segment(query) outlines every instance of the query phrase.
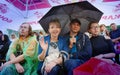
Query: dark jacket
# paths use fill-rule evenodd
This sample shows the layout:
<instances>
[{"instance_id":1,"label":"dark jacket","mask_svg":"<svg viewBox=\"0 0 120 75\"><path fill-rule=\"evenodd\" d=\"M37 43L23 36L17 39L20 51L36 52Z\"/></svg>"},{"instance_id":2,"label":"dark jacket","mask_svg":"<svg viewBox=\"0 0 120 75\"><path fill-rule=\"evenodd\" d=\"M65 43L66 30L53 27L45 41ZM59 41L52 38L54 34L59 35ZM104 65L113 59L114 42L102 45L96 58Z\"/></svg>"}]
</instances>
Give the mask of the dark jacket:
<instances>
[{"instance_id":1,"label":"dark jacket","mask_svg":"<svg viewBox=\"0 0 120 75\"><path fill-rule=\"evenodd\" d=\"M0 57L1 61L3 59L5 59L6 55L7 52L11 43L11 41L10 41L8 36L7 35L3 35L4 37L4 42L3 40L1 45L3 45L0 50Z\"/></svg>"},{"instance_id":2,"label":"dark jacket","mask_svg":"<svg viewBox=\"0 0 120 75\"><path fill-rule=\"evenodd\" d=\"M77 50L78 51L73 54L73 59L79 59L84 62L88 60L89 60L92 55L92 49L90 40L87 35L84 34L80 32L77 34L78 39L76 41L76 45L75 43ZM68 46L69 44L69 39L70 37L68 32L64 37L66 38L67 44ZM69 50L70 50L70 49L69 48Z\"/></svg>"},{"instance_id":3,"label":"dark jacket","mask_svg":"<svg viewBox=\"0 0 120 75\"><path fill-rule=\"evenodd\" d=\"M92 45L93 51L92 55L93 57L101 54L111 53L115 53L114 45L113 44L111 40L112 39L105 39L104 36L94 36L96 37L91 37L90 40Z\"/></svg>"}]
</instances>

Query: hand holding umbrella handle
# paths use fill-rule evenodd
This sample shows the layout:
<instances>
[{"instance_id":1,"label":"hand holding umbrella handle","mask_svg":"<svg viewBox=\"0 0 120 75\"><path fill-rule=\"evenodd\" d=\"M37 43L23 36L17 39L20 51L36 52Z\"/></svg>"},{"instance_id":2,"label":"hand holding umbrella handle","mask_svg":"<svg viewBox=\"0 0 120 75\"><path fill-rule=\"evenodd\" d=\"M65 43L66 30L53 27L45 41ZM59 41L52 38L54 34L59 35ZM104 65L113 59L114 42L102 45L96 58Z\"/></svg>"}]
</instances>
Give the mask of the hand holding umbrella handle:
<instances>
[{"instance_id":1,"label":"hand holding umbrella handle","mask_svg":"<svg viewBox=\"0 0 120 75\"><path fill-rule=\"evenodd\" d=\"M75 44L76 43L76 39L75 36L72 36L70 39L70 43Z\"/></svg>"},{"instance_id":2,"label":"hand holding umbrella handle","mask_svg":"<svg viewBox=\"0 0 120 75\"><path fill-rule=\"evenodd\" d=\"M76 42L76 40L75 36L73 36L70 38L70 42L69 46L71 49Z\"/></svg>"}]
</instances>

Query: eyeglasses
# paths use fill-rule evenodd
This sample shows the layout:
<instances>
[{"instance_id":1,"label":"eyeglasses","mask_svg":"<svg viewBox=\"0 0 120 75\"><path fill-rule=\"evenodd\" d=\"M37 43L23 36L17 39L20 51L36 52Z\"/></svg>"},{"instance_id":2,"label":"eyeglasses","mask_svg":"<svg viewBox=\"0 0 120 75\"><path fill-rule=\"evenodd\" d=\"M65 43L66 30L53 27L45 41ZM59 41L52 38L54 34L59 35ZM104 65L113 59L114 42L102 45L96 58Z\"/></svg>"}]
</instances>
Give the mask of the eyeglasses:
<instances>
[{"instance_id":1,"label":"eyeglasses","mask_svg":"<svg viewBox=\"0 0 120 75\"><path fill-rule=\"evenodd\" d=\"M98 26L94 26L89 28L94 29L99 28L99 26Z\"/></svg>"}]
</instances>

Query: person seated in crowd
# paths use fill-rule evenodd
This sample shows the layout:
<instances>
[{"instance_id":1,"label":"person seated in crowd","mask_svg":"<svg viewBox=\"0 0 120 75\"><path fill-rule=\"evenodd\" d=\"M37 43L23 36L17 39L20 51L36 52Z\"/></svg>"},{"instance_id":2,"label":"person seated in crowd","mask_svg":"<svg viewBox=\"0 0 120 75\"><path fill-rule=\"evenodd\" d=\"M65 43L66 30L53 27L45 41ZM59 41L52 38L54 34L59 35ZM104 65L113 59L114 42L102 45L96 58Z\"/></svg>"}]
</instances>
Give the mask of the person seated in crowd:
<instances>
[{"instance_id":1,"label":"person seated in crowd","mask_svg":"<svg viewBox=\"0 0 120 75\"><path fill-rule=\"evenodd\" d=\"M91 37L91 33L90 35L89 31L87 31L83 33L88 36L90 39Z\"/></svg>"},{"instance_id":2,"label":"person seated in crowd","mask_svg":"<svg viewBox=\"0 0 120 75\"><path fill-rule=\"evenodd\" d=\"M110 34L110 39L111 37L113 44L114 42L114 47L116 51L116 57L115 57L118 64L120 64L120 56L119 58L120 50L120 29L118 29L117 25L115 23L111 23L110 25L111 29Z\"/></svg>"},{"instance_id":3,"label":"person seated in crowd","mask_svg":"<svg viewBox=\"0 0 120 75\"><path fill-rule=\"evenodd\" d=\"M39 36L38 32L33 32L33 34L36 38L38 42L39 40Z\"/></svg>"},{"instance_id":4,"label":"person seated in crowd","mask_svg":"<svg viewBox=\"0 0 120 75\"><path fill-rule=\"evenodd\" d=\"M0 29L0 36L4 35L3 34L3 33Z\"/></svg>"},{"instance_id":5,"label":"person seated in crowd","mask_svg":"<svg viewBox=\"0 0 120 75\"><path fill-rule=\"evenodd\" d=\"M105 39L105 37L100 35L99 36L100 30L98 22L96 22L92 21L94 22L90 22L88 26L89 31L92 35L92 37L90 39L92 46L93 51L92 52L92 56L96 58L100 59L109 63L114 63L115 59L114 60L115 56L115 51L114 46L111 40L112 39Z\"/></svg>"},{"instance_id":6,"label":"person seated in crowd","mask_svg":"<svg viewBox=\"0 0 120 75\"><path fill-rule=\"evenodd\" d=\"M38 70L38 74L41 75L41 74L44 75L42 74L47 75L45 74L50 75L58 75L59 69L60 71L60 66L58 65L61 65L63 61L62 60L62 56L60 56L60 52L63 51L67 52L68 48L66 44L66 42L65 42L63 37L59 35L61 31L61 25L58 19L53 19L55 20L51 20L49 23L49 30L48 28L49 33L48 35L43 37L44 38L40 38L39 43L40 43L39 47L38 58L40 60Z\"/></svg>"},{"instance_id":7,"label":"person seated in crowd","mask_svg":"<svg viewBox=\"0 0 120 75\"><path fill-rule=\"evenodd\" d=\"M69 25L70 29L70 33L69 31L67 34L66 33L64 37L66 38L67 44L69 47L69 52L68 50L70 57L70 59L68 60L66 60L65 65L66 70L67 68L68 74L69 75L73 75L73 70L77 67L84 63L91 58L92 54L92 49L89 37L83 33L80 32L81 22L77 19L72 19L70 23L70 27Z\"/></svg>"},{"instance_id":8,"label":"person seated in crowd","mask_svg":"<svg viewBox=\"0 0 120 75\"><path fill-rule=\"evenodd\" d=\"M110 34L110 38L113 40L111 41L115 43L113 44L118 43L120 42L120 29L118 29L116 24L115 23L111 23L110 25L111 29Z\"/></svg>"},{"instance_id":9,"label":"person seated in crowd","mask_svg":"<svg viewBox=\"0 0 120 75\"><path fill-rule=\"evenodd\" d=\"M0 46L2 43L2 37L3 33L0 29Z\"/></svg>"},{"instance_id":10,"label":"person seated in crowd","mask_svg":"<svg viewBox=\"0 0 120 75\"><path fill-rule=\"evenodd\" d=\"M44 35L42 31L39 32L39 37Z\"/></svg>"},{"instance_id":11,"label":"person seated in crowd","mask_svg":"<svg viewBox=\"0 0 120 75\"><path fill-rule=\"evenodd\" d=\"M106 27L105 24L101 24L100 27L100 35L104 36L106 39L110 39L109 32Z\"/></svg>"},{"instance_id":12,"label":"person seated in crowd","mask_svg":"<svg viewBox=\"0 0 120 75\"><path fill-rule=\"evenodd\" d=\"M1 66L0 69L1 70L0 75L37 75L37 70L38 62L37 57L38 47L38 43L35 37L33 36L32 35L32 30L31 26L27 23L24 23L20 25L19 32L19 38L13 42L12 43L8 51L6 59L9 60Z\"/></svg>"},{"instance_id":13,"label":"person seated in crowd","mask_svg":"<svg viewBox=\"0 0 120 75\"><path fill-rule=\"evenodd\" d=\"M15 33L12 33L10 36L10 38L12 42L17 39L17 37Z\"/></svg>"},{"instance_id":14,"label":"person seated in crowd","mask_svg":"<svg viewBox=\"0 0 120 75\"><path fill-rule=\"evenodd\" d=\"M39 39L43 37L44 37L44 35L42 31L39 32L39 38L38 36Z\"/></svg>"},{"instance_id":15,"label":"person seated in crowd","mask_svg":"<svg viewBox=\"0 0 120 75\"><path fill-rule=\"evenodd\" d=\"M0 60L1 60L0 64L3 63L2 60L5 60L6 54L9 48L11 41L9 39L8 35L4 34L3 36L2 34L2 44L0 46Z\"/></svg>"}]
</instances>

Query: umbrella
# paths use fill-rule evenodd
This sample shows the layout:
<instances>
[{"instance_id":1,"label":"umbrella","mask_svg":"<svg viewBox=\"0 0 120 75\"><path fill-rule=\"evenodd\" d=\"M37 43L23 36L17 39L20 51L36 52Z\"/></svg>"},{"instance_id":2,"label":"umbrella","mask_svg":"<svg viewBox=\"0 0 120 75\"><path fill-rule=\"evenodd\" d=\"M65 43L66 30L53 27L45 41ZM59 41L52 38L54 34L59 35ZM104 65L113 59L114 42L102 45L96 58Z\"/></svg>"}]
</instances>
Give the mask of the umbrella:
<instances>
[{"instance_id":1,"label":"umbrella","mask_svg":"<svg viewBox=\"0 0 120 75\"><path fill-rule=\"evenodd\" d=\"M57 6L52 7L48 13L46 13L46 15L42 17L39 21L39 22L45 31L48 32L48 23L52 20L50 19L55 19L55 18L59 19L59 20L61 24L62 29L61 34L62 35L63 35L69 31L69 24L71 19L78 18L81 22L82 23L81 27L81 31L84 32L87 30L87 26L90 21L99 21L103 13L95 7L92 5L87 1L81 1L83 2L79 2L68 4Z\"/></svg>"},{"instance_id":2,"label":"umbrella","mask_svg":"<svg viewBox=\"0 0 120 75\"><path fill-rule=\"evenodd\" d=\"M51 6L50 5L47 0L0 0L0 30L2 30L4 32L8 31L6 30L8 29L17 31L19 27L23 22L27 22L31 24L33 30L43 30L39 23L38 22L41 17L46 13L44 12L48 12L50 8L47 8ZM44 4L48 5L49 6L44 6Z\"/></svg>"},{"instance_id":3,"label":"umbrella","mask_svg":"<svg viewBox=\"0 0 120 75\"><path fill-rule=\"evenodd\" d=\"M32 10L37 9L50 7L51 6L48 2L47 0L5 0L12 4L16 7L19 8L19 9L24 11L25 10Z\"/></svg>"}]
</instances>

